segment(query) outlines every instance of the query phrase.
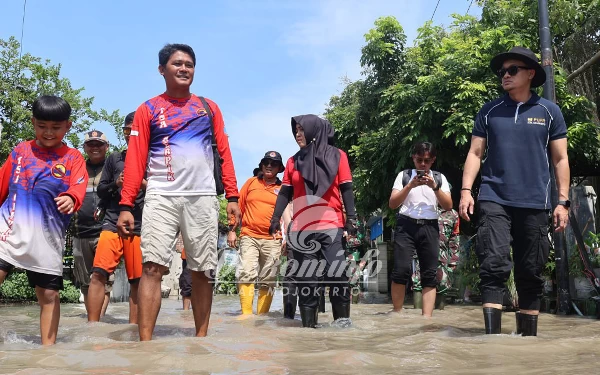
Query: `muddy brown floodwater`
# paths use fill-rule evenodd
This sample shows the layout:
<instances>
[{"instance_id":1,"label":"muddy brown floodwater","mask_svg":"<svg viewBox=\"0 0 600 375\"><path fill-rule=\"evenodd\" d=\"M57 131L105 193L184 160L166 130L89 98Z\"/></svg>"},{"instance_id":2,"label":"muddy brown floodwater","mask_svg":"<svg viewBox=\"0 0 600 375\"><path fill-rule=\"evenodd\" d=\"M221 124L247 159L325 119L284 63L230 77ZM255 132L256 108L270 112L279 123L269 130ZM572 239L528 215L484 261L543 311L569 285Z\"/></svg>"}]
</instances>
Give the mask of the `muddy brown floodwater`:
<instances>
[{"instance_id":1,"label":"muddy brown floodwater","mask_svg":"<svg viewBox=\"0 0 600 375\"><path fill-rule=\"evenodd\" d=\"M237 296L215 296L208 338L194 338L194 323L191 311L181 311L181 302L173 299L164 299L153 342L138 343L137 327L127 324L128 304L111 304L104 322L87 325L83 305L62 305L58 343L51 347L40 347L37 306L0 307L0 374L7 374L320 374L516 374L599 373L600 322L590 319L544 314L540 316L538 337L522 337L514 335L515 323L514 313L504 313L502 335L484 335L481 306L452 305L441 311L435 310L433 320L424 320L418 311L406 308L402 314L387 314L392 305L384 303L352 305L353 327L344 329L333 326L329 304L326 312L319 315L320 329L302 329L298 314L295 321L283 319L281 297L278 293L273 301L272 312L267 316L239 319L239 305Z\"/></svg>"}]
</instances>

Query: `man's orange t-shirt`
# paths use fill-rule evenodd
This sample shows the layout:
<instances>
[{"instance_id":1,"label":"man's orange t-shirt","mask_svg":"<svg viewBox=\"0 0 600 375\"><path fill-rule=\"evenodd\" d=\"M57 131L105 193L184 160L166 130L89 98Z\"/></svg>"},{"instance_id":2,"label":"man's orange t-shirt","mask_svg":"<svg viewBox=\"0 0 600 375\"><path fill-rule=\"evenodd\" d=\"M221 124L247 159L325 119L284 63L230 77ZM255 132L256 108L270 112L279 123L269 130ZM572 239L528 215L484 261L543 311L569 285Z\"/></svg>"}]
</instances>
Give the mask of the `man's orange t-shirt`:
<instances>
[{"instance_id":1,"label":"man's orange t-shirt","mask_svg":"<svg viewBox=\"0 0 600 375\"><path fill-rule=\"evenodd\" d=\"M272 217L277 197L280 191L281 183L266 184L265 181L256 177L251 177L243 186L240 192L239 205L242 215L242 227L240 237L247 236L263 239L273 239L269 232L270 221Z\"/></svg>"}]
</instances>

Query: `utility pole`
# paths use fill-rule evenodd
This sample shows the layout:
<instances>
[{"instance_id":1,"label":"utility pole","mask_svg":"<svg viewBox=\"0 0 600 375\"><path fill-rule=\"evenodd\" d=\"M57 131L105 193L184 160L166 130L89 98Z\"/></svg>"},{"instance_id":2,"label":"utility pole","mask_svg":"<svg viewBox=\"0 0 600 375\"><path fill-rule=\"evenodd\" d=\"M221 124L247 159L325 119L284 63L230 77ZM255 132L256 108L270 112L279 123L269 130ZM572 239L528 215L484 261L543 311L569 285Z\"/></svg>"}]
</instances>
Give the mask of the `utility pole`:
<instances>
[{"instance_id":1,"label":"utility pole","mask_svg":"<svg viewBox=\"0 0 600 375\"><path fill-rule=\"evenodd\" d=\"M555 87L553 65L553 60L549 22L548 0L538 0L539 32L541 47L542 66L546 74L546 80L543 87L543 97L551 101L555 102ZM564 232L554 232L553 234L557 283L557 314L562 315L568 315L571 311L571 300L569 290L568 257L566 251L566 240ZM550 167L551 185L551 196L552 210L556 207L558 200L558 194L555 175L553 166Z\"/></svg>"}]
</instances>

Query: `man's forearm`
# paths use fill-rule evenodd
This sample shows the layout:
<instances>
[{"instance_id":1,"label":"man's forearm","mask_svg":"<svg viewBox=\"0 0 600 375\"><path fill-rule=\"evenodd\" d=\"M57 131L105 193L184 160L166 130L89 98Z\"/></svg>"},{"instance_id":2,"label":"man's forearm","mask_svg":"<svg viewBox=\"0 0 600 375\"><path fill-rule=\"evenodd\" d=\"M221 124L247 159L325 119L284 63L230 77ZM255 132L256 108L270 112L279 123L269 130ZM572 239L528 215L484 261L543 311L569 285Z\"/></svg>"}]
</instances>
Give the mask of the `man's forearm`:
<instances>
[{"instance_id":1,"label":"man's forearm","mask_svg":"<svg viewBox=\"0 0 600 375\"><path fill-rule=\"evenodd\" d=\"M473 184L478 173L480 169L481 162L481 158L475 154L469 152L466 159L463 173L462 184L461 188L466 189L472 189Z\"/></svg>"},{"instance_id":2,"label":"man's forearm","mask_svg":"<svg viewBox=\"0 0 600 375\"><path fill-rule=\"evenodd\" d=\"M568 161L568 158L563 158L556 163L554 167L555 174L558 194L560 200L569 200L570 175L570 169Z\"/></svg>"}]
</instances>

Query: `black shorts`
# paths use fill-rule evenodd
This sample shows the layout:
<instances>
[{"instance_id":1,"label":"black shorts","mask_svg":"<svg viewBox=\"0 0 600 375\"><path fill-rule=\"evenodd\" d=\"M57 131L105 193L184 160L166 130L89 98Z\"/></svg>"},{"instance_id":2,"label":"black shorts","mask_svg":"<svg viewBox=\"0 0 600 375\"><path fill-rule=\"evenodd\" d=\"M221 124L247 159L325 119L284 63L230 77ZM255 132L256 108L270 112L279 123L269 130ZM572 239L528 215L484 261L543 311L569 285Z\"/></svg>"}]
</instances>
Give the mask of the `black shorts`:
<instances>
[{"instance_id":1,"label":"black shorts","mask_svg":"<svg viewBox=\"0 0 600 375\"><path fill-rule=\"evenodd\" d=\"M187 266L187 261L184 259L182 263L182 272L179 279L180 292L181 296L186 297L190 297L192 292L192 279L191 272Z\"/></svg>"},{"instance_id":2,"label":"black shorts","mask_svg":"<svg viewBox=\"0 0 600 375\"><path fill-rule=\"evenodd\" d=\"M61 276L40 273L28 270L25 271L27 275L29 284L32 288L39 287L43 289L56 290L63 290L64 287L63 282L63 277ZM0 260L0 269L9 273L14 269L13 265L1 259Z\"/></svg>"}]
</instances>

